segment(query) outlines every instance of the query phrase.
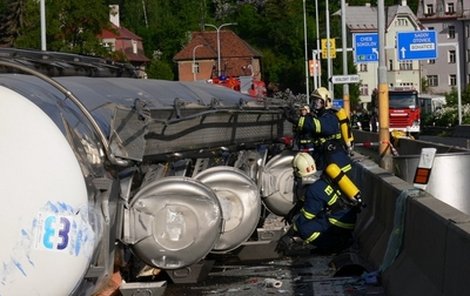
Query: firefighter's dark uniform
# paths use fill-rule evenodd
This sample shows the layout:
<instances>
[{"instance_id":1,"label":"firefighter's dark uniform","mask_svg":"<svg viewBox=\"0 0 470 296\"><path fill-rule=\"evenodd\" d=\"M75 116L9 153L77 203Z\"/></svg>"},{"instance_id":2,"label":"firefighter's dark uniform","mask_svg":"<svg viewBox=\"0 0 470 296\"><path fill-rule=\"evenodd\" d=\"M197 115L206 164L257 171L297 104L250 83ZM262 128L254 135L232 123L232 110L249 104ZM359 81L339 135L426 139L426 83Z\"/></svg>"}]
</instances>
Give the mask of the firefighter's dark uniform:
<instances>
[{"instance_id":1,"label":"firefighter's dark uniform","mask_svg":"<svg viewBox=\"0 0 470 296\"><path fill-rule=\"evenodd\" d=\"M297 123L295 133L296 137L296 141L298 149L300 152L304 152L313 153L314 149L314 139L311 133L307 131L303 128L305 121L309 121L312 116L313 115L309 114L304 116L300 116Z\"/></svg>"},{"instance_id":2,"label":"firefighter's dark uniform","mask_svg":"<svg viewBox=\"0 0 470 296\"><path fill-rule=\"evenodd\" d=\"M338 118L337 117L333 110L325 109L317 116L311 116L307 117L301 122L297 123L297 129L305 133L310 134L313 139L314 150L311 154L315 160L318 170L324 170L328 164L335 163L340 167L342 171L346 173L350 171L352 167L352 163L347 151L344 146L343 142Z\"/></svg>"},{"instance_id":3,"label":"firefighter's dark uniform","mask_svg":"<svg viewBox=\"0 0 470 296\"><path fill-rule=\"evenodd\" d=\"M342 192L332 182L327 176L324 175L313 183L309 185L306 191L304 203L299 215L294 219L293 224L294 229L305 242L311 244L324 251L338 251L348 246L352 240L352 231L355 225L357 214L356 210L342 201Z\"/></svg>"}]
</instances>

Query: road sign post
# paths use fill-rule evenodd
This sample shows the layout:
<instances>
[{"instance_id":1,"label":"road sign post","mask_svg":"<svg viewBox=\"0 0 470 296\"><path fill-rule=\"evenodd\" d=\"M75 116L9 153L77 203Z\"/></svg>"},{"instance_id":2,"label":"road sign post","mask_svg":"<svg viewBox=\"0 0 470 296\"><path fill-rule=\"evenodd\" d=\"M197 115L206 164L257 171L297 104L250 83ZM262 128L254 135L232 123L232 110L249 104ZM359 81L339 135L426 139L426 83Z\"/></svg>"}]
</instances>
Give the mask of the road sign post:
<instances>
[{"instance_id":1,"label":"road sign post","mask_svg":"<svg viewBox=\"0 0 470 296\"><path fill-rule=\"evenodd\" d=\"M335 75L337 76L333 76L328 80L334 84L343 84L358 83L360 82L360 78L359 75Z\"/></svg>"},{"instance_id":2,"label":"road sign post","mask_svg":"<svg viewBox=\"0 0 470 296\"><path fill-rule=\"evenodd\" d=\"M437 50L436 31L414 31L412 32L397 32L397 55L399 61L412 60L422 60L437 59Z\"/></svg>"},{"instance_id":3,"label":"road sign post","mask_svg":"<svg viewBox=\"0 0 470 296\"><path fill-rule=\"evenodd\" d=\"M354 61L356 64L359 63L378 62L378 33L365 33L363 34L354 34L353 45L355 53L354 57Z\"/></svg>"}]
</instances>

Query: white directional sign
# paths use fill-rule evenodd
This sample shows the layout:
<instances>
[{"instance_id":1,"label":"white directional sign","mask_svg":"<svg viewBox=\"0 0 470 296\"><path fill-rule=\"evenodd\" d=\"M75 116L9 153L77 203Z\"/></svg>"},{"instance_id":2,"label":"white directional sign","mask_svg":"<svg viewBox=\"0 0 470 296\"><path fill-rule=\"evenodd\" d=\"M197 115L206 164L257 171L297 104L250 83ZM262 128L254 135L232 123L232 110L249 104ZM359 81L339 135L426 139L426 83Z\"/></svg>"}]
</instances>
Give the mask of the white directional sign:
<instances>
[{"instance_id":1,"label":"white directional sign","mask_svg":"<svg viewBox=\"0 0 470 296\"><path fill-rule=\"evenodd\" d=\"M360 78L359 75L337 75L331 77L330 80L333 84L345 84L354 83L358 83L360 82Z\"/></svg>"},{"instance_id":2,"label":"white directional sign","mask_svg":"<svg viewBox=\"0 0 470 296\"><path fill-rule=\"evenodd\" d=\"M412 32L397 32L397 53L399 61L410 60L420 60L437 59L436 31L414 31Z\"/></svg>"}]
</instances>

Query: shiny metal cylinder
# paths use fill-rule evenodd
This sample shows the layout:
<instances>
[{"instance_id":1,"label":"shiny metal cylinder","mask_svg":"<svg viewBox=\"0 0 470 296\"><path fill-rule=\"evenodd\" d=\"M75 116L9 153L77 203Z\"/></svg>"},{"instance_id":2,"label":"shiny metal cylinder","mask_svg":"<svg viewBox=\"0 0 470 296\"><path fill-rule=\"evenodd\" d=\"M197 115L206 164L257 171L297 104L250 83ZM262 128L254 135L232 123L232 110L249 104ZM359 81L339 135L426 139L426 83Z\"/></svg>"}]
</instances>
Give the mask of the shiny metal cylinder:
<instances>
[{"instance_id":1,"label":"shiny metal cylinder","mask_svg":"<svg viewBox=\"0 0 470 296\"><path fill-rule=\"evenodd\" d=\"M470 152L464 152L460 153L452 153L436 154L430 176L429 182L425 190L442 201L467 214L470 214L470 200L469 196L470 188L470 182L465 178L470 172ZM408 182L413 183L416 170L420 158L419 154L394 157L394 171L397 176Z\"/></svg>"}]
</instances>

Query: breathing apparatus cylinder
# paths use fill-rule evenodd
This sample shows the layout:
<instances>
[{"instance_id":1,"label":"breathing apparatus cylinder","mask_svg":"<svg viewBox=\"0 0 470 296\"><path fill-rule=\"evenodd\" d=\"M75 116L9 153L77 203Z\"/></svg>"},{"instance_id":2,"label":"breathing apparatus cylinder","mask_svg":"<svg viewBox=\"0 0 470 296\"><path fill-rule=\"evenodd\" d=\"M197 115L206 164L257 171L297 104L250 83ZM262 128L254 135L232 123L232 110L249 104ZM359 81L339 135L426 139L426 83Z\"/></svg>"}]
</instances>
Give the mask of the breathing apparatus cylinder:
<instances>
[{"instance_id":1,"label":"breathing apparatus cylinder","mask_svg":"<svg viewBox=\"0 0 470 296\"><path fill-rule=\"evenodd\" d=\"M340 168L337 164L333 163L327 166L325 170L327 175L332 179L334 183L338 185L341 191L345 194L348 199L348 201L355 205L362 203L360 191L354 183Z\"/></svg>"},{"instance_id":2,"label":"breathing apparatus cylinder","mask_svg":"<svg viewBox=\"0 0 470 296\"><path fill-rule=\"evenodd\" d=\"M340 125L341 133L343 139L347 147L350 148L354 139L350 126L350 123L349 118L346 112L343 108L341 108L336 112L336 116L338 117Z\"/></svg>"}]
</instances>

